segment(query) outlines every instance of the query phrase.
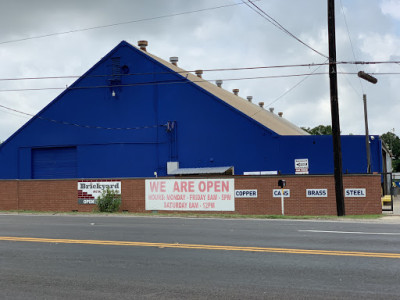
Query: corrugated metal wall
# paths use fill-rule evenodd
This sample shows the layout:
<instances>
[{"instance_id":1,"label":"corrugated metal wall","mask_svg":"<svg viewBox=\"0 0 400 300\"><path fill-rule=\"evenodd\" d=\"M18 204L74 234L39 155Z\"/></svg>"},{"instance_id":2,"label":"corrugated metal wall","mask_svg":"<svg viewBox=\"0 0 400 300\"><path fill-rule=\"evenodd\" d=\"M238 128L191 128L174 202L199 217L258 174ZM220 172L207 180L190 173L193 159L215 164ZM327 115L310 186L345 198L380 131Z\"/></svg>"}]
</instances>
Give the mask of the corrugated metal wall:
<instances>
[{"instance_id":1,"label":"corrugated metal wall","mask_svg":"<svg viewBox=\"0 0 400 300\"><path fill-rule=\"evenodd\" d=\"M253 171L278 171L282 174L295 174L295 159L309 159L309 174L333 174L332 136L281 136L226 103L219 98L166 67L125 42L122 42L39 113L38 117L32 119L0 146L0 179L60 178L88 178L151 177L156 171L159 176L167 176L166 162L178 161L181 168L200 168L234 166L237 175ZM342 137L343 169L345 173L365 173L367 165L364 136L346 136ZM378 137L371 144L372 171L380 172L382 168L381 149ZM130 76L117 76L118 67L129 69ZM121 81L116 88L115 81Z\"/></svg>"},{"instance_id":2,"label":"corrugated metal wall","mask_svg":"<svg viewBox=\"0 0 400 300\"><path fill-rule=\"evenodd\" d=\"M69 178L76 178L77 174L77 162L76 147L66 147L62 148L44 148L32 149L32 179L46 179Z\"/></svg>"}]
</instances>

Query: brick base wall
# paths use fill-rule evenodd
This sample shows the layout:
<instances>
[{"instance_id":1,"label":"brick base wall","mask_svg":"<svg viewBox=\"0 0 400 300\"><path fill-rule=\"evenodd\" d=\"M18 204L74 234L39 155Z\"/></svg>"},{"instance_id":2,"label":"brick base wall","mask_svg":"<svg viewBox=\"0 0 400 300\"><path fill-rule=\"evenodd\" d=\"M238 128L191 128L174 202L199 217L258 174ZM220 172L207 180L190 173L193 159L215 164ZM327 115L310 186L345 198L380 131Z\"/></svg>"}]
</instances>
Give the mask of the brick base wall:
<instances>
[{"instance_id":1,"label":"brick base wall","mask_svg":"<svg viewBox=\"0 0 400 300\"><path fill-rule=\"evenodd\" d=\"M278 188L277 183L280 178L286 180L286 189L290 189L290 197L285 199L285 215L336 215L335 185L333 176L313 176L303 175L299 176L235 176L222 178L235 178L235 189L258 189L258 198L235 198L235 212L220 212L224 213L281 215L281 199L273 197L272 190ZM24 210L47 211L72 211L89 212L96 209L96 205L78 204L77 180L0 180L0 210ZM372 214L380 214L382 210L380 198L381 192L380 175L344 175L344 188L366 188L366 197L355 198L345 197L345 209L346 215ZM145 179L121 179L122 191L122 201L121 210L132 212L145 212ZM306 198L306 189L323 189L328 189L328 196L323 198Z\"/></svg>"}]
</instances>

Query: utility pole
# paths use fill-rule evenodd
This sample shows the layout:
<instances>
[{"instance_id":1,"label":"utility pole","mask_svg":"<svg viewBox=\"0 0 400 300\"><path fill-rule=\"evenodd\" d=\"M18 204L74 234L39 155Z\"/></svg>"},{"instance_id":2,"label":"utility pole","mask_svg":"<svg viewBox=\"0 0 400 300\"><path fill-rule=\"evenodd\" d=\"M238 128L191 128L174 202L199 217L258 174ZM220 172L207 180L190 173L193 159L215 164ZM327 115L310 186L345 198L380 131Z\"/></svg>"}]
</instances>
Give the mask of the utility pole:
<instances>
[{"instance_id":1,"label":"utility pole","mask_svg":"<svg viewBox=\"0 0 400 300\"><path fill-rule=\"evenodd\" d=\"M334 167L335 189L336 196L337 216L345 216L345 211L343 189L342 155L341 148L339 115L338 96L337 78L336 55L335 20L335 4L334 0L328 0L328 28L329 50L329 67L330 89L331 115L332 121L333 152L334 154Z\"/></svg>"},{"instance_id":2,"label":"utility pole","mask_svg":"<svg viewBox=\"0 0 400 300\"><path fill-rule=\"evenodd\" d=\"M367 101L366 94L363 94L364 111L365 125L365 141L366 145L367 161L367 173L371 173L371 158L370 153L369 134L368 126L367 107Z\"/></svg>"},{"instance_id":3,"label":"utility pole","mask_svg":"<svg viewBox=\"0 0 400 300\"><path fill-rule=\"evenodd\" d=\"M370 154L369 135L368 125L367 108L367 103L366 94L363 94L364 111L365 125L365 137L366 143L367 163L367 173L371 173L371 158ZM374 77L362 71L359 71L357 76L365 80L374 84L378 82L377 78Z\"/></svg>"}]
</instances>

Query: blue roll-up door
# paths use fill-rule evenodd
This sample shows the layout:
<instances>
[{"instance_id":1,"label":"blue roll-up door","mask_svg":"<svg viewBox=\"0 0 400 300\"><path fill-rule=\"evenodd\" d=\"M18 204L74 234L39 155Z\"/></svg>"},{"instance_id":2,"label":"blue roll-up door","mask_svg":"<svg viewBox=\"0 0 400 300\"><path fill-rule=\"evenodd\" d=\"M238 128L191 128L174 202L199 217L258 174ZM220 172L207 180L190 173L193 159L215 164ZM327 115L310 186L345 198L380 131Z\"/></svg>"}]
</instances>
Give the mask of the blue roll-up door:
<instances>
[{"instance_id":1,"label":"blue roll-up door","mask_svg":"<svg viewBox=\"0 0 400 300\"><path fill-rule=\"evenodd\" d=\"M32 179L46 179L69 178L77 178L77 162L76 147L58 147L56 148L42 148L32 149Z\"/></svg>"}]
</instances>

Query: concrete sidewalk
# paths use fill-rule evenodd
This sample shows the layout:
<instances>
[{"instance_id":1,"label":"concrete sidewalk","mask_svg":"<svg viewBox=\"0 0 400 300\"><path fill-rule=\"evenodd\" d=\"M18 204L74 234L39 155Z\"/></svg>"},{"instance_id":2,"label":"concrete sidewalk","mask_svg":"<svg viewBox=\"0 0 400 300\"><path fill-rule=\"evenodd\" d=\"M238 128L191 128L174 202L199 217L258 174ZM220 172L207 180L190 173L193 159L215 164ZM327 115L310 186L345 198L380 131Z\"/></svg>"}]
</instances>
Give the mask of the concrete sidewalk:
<instances>
[{"instance_id":1,"label":"concrete sidewalk","mask_svg":"<svg viewBox=\"0 0 400 300\"><path fill-rule=\"evenodd\" d=\"M393 211L382 211L382 215L383 217L378 220L379 223L396 224L400 224L400 197L399 195L393 197ZM390 209L390 205L386 205L382 207L385 209Z\"/></svg>"}]
</instances>

